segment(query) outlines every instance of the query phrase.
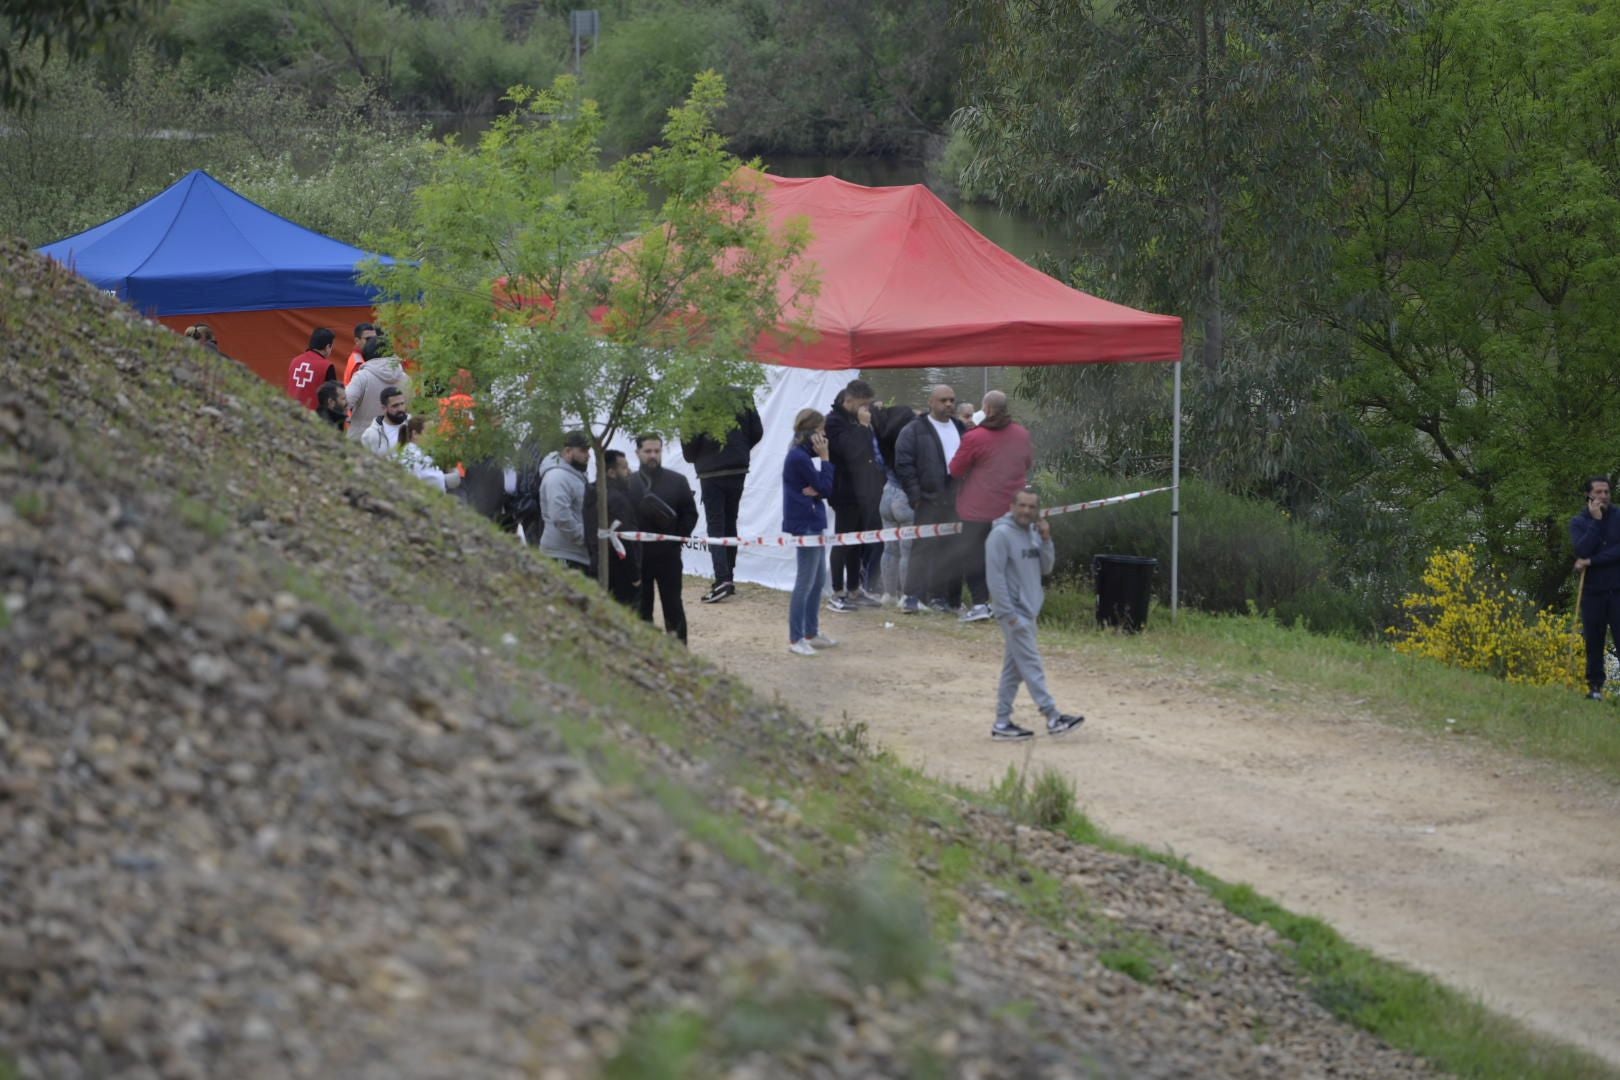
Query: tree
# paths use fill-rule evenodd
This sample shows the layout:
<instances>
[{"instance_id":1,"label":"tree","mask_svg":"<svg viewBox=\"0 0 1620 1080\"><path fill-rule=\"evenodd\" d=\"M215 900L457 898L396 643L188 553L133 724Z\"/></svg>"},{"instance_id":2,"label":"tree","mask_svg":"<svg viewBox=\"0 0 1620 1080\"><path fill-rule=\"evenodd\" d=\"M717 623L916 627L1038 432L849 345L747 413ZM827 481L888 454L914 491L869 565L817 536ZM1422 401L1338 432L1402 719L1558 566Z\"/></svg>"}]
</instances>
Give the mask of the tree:
<instances>
[{"instance_id":1,"label":"tree","mask_svg":"<svg viewBox=\"0 0 1620 1080\"><path fill-rule=\"evenodd\" d=\"M600 162L601 115L571 77L561 77L545 92L519 87L508 94L513 107L469 150L449 141L439 148L431 180L416 191L412 222L388 247L404 261L368 271L389 297L379 310L384 323L408 344L426 383L447 385L465 368L486 398L501 398L503 420L453 434L443 452L468 460L510 455L525 433L577 422L588 433L597 465L599 530L608 527L603 450L616 433L671 429L682 423L714 431L726 422L734 403L727 387L756 387L764 377L752 351L784 316L777 288L786 275L807 304L816 291L812 267L797 264L810 236L803 220L774 230L760 213L762 189L725 148L712 123L725 98L723 79L711 72L697 76L687 102L669 112L661 145L604 167ZM604 585L608 563L605 537L599 552Z\"/></svg>"},{"instance_id":2,"label":"tree","mask_svg":"<svg viewBox=\"0 0 1620 1080\"><path fill-rule=\"evenodd\" d=\"M1434 548L1477 541L1544 605L1553 603L1570 580L1566 522L1586 474L1615 468L1613 418L1620 413L1620 372L1613 360L1620 329L1620 147L1620 7L1569 0L1527 6L1509 0L1447 0L1409 28L1396 55L1374 69L1378 93L1358 117L1378 154L1344 189L1348 235L1341 253L1337 324L1352 336L1354 366L1342 389L1379 457L1378 481L1391 503L1409 510L1409 526Z\"/></svg>"},{"instance_id":3,"label":"tree","mask_svg":"<svg viewBox=\"0 0 1620 1080\"><path fill-rule=\"evenodd\" d=\"M140 4L138 0L0 0L0 62L0 108L15 109L31 104L35 99L39 75L34 62L24 55L32 45L38 45L40 62L48 61L52 50L57 49L71 58L84 57L109 27L134 16Z\"/></svg>"},{"instance_id":4,"label":"tree","mask_svg":"<svg viewBox=\"0 0 1620 1080\"><path fill-rule=\"evenodd\" d=\"M1362 93L1360 65L1383 41L1383 25L1354 0L1331 0L1303 5L1272 0L1116 0L974 0L964 7L972 28L965 101L956 121L973 151L966 182L1054 223L1069 243L1054 267L1078 285L1110 298L1182 315L1187 321L1195 385L1187 400L1189 448L1202 475L1231 488L1260 490L1289 505L1307 497L1319 477L1341 470L1344 445L1315 401L1330 351L1314 319L1313 298L1325 291L1334 245L1330 204L1341 170L1355 163L1360 152L1341 116ZM1089 438L1100 459L1115 460L1130 452L1168 457L1167 395L1153 372L1047 369L1033 375L1037 396L1091 412ZM1121 421L1117 393L1143 405Z\"/></svg>"}]
</instances>

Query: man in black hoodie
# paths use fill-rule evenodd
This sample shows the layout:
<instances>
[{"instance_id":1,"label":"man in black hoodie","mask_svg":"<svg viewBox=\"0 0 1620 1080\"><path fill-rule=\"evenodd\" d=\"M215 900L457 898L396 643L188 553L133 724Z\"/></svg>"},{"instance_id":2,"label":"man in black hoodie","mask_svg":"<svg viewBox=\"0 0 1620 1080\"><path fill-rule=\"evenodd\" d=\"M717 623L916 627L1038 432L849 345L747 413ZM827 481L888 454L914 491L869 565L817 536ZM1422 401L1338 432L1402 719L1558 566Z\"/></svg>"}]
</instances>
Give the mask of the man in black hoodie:
<instances>
[{"instance_id":1,"label":"man in black hoodie","mask_svg":"<svg viewBox=\"0 0 1620 1080\"><path fill-rule=\"evenodd\" d=\"M834 492L828 502L834 510L836 533L875 530L881 527L880 502L886 478L872 425L871 406L875 396L870 384L855 378L839 393L827 415L825 432L834 469ZM831 556L831 587L834 595L828 606L839 613L880 605L864 588L864 569L881 551L881 544L834 546Z\"/></svg>"},{"instance_id":2,"label":"man in black hoodie","mask_svg":"<svg viewBox=\"0 0 1620 1080\"><path fill-rule=\"evenodd\" d=\"M662 438L655 434L643 434L636 437L636 447L640 468L631 482L631 493L641 531L690 537L698 519L697 505L685 476L662 468ZM677 636L683 644L687 641L687 628L681 591L683 577L682 544L677 541L650 541L642 543L642 574L639 595L639 614L646 621L651 622L656 592L661 605L666 633Z\"/></svg>"},{"instance_id":3,"label":"man in black hoodie","mask_svg":"<svg viewBox=\"0 0 1620 1080\"><path fill-rule=\"evenodd\" d=\"M1620 516L1611 504L1611 483L1608 477L1592 477L1585 484L1587 507L1570 522L1570 532L1576 558L1574 568L1583 573L1580 608L1586 649L1586 676L1590 699L1601 700L1605 679L1605 640L1611 635L1620 649Z\"/></svg>"},{"instance_id":4,"label":"man in black hoodie","mask_svg":"<svg viewBox=\"0 0 1620 1080\"><path fill-rule=\"evenodd\" d=\"M631 471L625 454L615 450L608 450L604 453L609 525L617 519L620 531L637 531L639 527L630 488ZM641 543L633 541L621 541L626 552L622 558L609 546L609 592L620 604L638 609L641 580ZM594 579L599 575L600 544L599 540L597 488L593 483L587 490L584 506L584 513L590 576Z\"/></svg>"},{"instance_id":5,"label":"man in black hoodie","mask_svg":"<svg viewBox=\"0 0 1620 1080\"><path fill-rule=\"evenodd\" d=\"M714 537L737 536L738 517L753 447L761 441L763 434L762 422L746 391L732 387L739 405L731 426L720 439L703 432L684 438L683 451L698 476L708 535ZM734 574L738 548L731 546L710 546L715 583L701 599L702 603L718 603L735 594Z\"/></svg>"},{"instance_id":6,"label":"man in black hoodie","mask_svg":"<svg viewBox=\"0 0 1620 1080\"><path fill-rule=\"evenodd\" d=\"M949 523L956 520L954 487L948 466L966 429L955 415L956 395L951 387L939 384L931 391L926 412L904 428L896 442L895 472L912 506L916 525ZM925 603L940 610L955 607L960 598L962 579L954 557L955 537L919 538L912 549L901 611L915 615Z\"/></svg>"}]
</instances>

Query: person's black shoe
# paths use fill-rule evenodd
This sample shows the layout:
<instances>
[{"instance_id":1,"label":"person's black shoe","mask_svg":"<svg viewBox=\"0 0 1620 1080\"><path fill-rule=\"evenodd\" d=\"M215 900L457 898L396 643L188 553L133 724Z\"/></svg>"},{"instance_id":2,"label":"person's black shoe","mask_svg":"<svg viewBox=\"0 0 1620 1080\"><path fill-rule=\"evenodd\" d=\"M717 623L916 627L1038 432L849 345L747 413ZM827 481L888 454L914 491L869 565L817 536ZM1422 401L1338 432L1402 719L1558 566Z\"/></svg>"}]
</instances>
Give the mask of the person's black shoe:
<instances>
[{"instance_id":1,"label":"person's black shoe","mask_svg":"<svg viewBox=\"0 0 1620 1080\"><path fill-rule=\"evenodd\" d=\"M1033 739L1035 732L1010 722L997 721L992 729L991 739L1001 741L1019 741Z\"/></svg>"},{"instance_id":2,"label":"person's black shoe","mask_svg":"<svg viewBox=\"0 0 1620 1080\"><path fill-rule=\"evenodd\" d=\"M1060 714L1047 719L1047 735L1053 737L1065 735L1079 727L1084 721L1084 717L1080 715Z\"/></svg>"},{"instance_id":3,"label":"person's black shoe","mask_svg":"<svg viewBox=\"0 0 1620 1080\"><path fill-rule=\"evenodd\" d=\"M735 587L732 581L716 582L700 599L701 603L709 604L721 602L735 594Z\"/></svg>"}]
</instances>

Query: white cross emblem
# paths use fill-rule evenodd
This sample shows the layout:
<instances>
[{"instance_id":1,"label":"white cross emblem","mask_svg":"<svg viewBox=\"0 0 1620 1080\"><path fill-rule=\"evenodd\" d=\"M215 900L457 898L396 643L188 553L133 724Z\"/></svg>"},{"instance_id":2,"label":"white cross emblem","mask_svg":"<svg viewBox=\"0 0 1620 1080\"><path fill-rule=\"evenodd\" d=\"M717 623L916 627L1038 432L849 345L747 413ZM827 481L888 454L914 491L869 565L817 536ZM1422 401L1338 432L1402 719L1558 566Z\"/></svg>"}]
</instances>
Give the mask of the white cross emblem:
<instances>
[{"instance_id":1,"label":"white cross emblem","mask_svg":"<svg viewBox=\"0 0 1620 1080\"><path fill-rule=\"evenodd\" d=\"M299 389L303 389L313 380L315 372L312 365L307 361L303 361L294 369L293 382Z\"/></svg>"}]
</instances>

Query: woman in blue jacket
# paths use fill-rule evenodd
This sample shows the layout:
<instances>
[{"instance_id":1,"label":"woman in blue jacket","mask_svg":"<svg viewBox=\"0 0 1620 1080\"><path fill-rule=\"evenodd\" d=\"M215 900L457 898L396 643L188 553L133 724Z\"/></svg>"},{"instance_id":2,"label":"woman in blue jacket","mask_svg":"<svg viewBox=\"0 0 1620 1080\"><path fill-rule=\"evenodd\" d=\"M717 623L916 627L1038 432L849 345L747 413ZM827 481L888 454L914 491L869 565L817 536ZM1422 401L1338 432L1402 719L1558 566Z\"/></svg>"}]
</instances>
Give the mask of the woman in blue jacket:
<instances>
[{"instance_id":1,"label":"woman in blue jacket","mask_svg":"<svg viewBox=\"0 0 1620 1080\"><path fill-rule=\"evenodd\" d=\"M833 492L834 467L829 460L829 448L825 433L825 416L813 408L802 409L795 418L793 443L786 457L783 470L783 532L795 536L820 536L827 528L825 501ZM816 656L818 648L834 647L838 642L819 633L819 609L828 574L825 548L819 546L796 547L797 566L789 613L790 651L801 656Z\"/></svg>"}]
</instances>

